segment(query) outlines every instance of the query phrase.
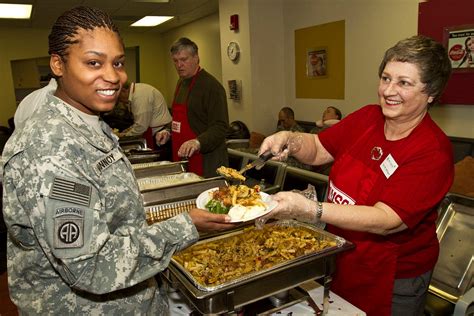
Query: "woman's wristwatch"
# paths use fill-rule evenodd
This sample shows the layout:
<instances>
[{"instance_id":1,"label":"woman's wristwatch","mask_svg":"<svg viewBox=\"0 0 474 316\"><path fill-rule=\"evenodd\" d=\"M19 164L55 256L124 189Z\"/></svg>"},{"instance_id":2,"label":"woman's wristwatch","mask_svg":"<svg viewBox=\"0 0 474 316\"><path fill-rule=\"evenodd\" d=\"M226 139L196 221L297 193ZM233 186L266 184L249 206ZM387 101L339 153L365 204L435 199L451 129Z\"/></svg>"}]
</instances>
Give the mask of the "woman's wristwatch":
<instances>
[{"instance_id":1,"label":"woman's wristwatch","mask_svg":"<svg viewBox=\"0 0 474 316\"><path fill-rule=\"evenodd\" d=\"M320 221L320 220L322 216L323 210L323 206L322 202L318 201L315 203L317 203L316 210L316 220L319 221Z\"/></svg>"}]
</instances>

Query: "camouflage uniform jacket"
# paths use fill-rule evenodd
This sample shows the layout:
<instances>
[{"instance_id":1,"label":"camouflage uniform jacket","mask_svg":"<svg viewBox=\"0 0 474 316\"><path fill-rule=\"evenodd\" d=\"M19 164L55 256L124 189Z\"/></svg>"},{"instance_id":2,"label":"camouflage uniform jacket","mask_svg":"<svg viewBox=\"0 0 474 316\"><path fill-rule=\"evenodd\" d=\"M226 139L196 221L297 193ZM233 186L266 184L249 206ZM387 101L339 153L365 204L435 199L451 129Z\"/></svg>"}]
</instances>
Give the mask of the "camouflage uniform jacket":
<instances>
[{"instance_id":1,"label":"camouflage uniform jacket","mask_svg":"<svg viewBox=\"0 0 474 316\"><path fill-rule=\"evenodd\" d=\"M145 223L143 202L130 164L121 151L116 138L106 124L100 122L104 133L100 135L83 121L69 106L54 96L50 96L44 111L33 116L25 127L15 132L8 142L3 153L4 167L4 216L9 232L7 249L9 289L11 298L22 314L93 315L162 315L168 313L166 294L159 287L154 276L166 268L174 252L190 245L198 239L198 233L188 214L179 215L167 221L149 226Z\"/></svg>"}]
</instances>

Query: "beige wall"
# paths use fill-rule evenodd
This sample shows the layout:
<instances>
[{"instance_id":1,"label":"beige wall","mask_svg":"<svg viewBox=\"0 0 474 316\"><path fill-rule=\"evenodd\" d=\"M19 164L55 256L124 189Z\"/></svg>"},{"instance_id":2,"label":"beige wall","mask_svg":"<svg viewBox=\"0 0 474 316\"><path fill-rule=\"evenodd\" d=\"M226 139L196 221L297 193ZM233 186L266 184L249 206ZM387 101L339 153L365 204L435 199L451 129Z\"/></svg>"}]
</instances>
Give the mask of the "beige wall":
<instances>
[{"instance_id":1,"label":"beige wall","mask_svg":"<svg viewBox=\"0 0 474 316\"><path fill-rule=\"evenodd\" d=\"M2 82L2 87L0 90L0 125L8 126L7 120L13 116L16 109L16 105L13 80L10 61L13 60L48 56L48 44L47 37L50 30L27 29L12 29L0 28L0 82Z\"/></svg>"},{"instance_id":2,"label":"beige wall","mask_svg":"<svg viewBox=\"0 0 474 316\"><path fill-rule=\"evenodd\" d=\"M242 81L242 99L238 101L229 101L229 111L230 121L240 120L246 123L250 130L267 134L275 130L279 108L286 106L285 95L285 72L284 65L285 61L283 43L284 28L283 19L282 0L262 0L258 1L238 0L219 0L221 32L222 60L224 81L236 79ZM236 41L240 44L241 56L237 63L230 61L227 56L225 49L230 41ZM238 32L229 30L230 18L232 14L239 14L240 28Z\"/></svg>"},{"instance_id":3,"label":"beige wall","mask_svg":"<svg viewBox=\"0 0 474 316\"><path fill-rule=\"evenodd\" d=\"M330 104L339 107L345 115L368 103L377 102L376 88L378 81L377 72L379 64L385 50L403 38L417 34L418 8L419 0L387 1L372 0L356 1L334 1L320 0L316 1L304 0L299 0L296 7L294 1L284 0L285 36L286 59L288 60L286 71L286 97L289 104L293 104L298 118L302 117L307 121L309 117L315 120L320 119L323 109ZM342 19L346 20L346 82L345 87L346 95L344 100L295 99L293 48L291 44L294 40L294 30L300 28L334 21ZM445 105L435 107L429 111L433 118L448 135L474 138L474 125L472 121L474 117L474 105Z\"/></svg>"},{"instance_id":4,"label":"beige wall","mask_svg":"<svg viewBox=\"0 0 474 316\"><path fill-rule=\"evenodd\" d=\"M230 80L239 80L241 84L241 100L237 101L228 99L229 121L240 120L246 123L249 127L254 126L254 121L260 121L253 116L252 105L252 90L253 92L251 61L250 55L251 53L249 19L249 10L247 0L219 0L220 31L221 49L220 57L222 61L222 68L223 82L226 83ZM227 56L227 47L230 41L234 41L238 43L240 48L240 56L237 62L232 62ZM238 14L240 27L237 32L229 29L230 21L230 15ZM229 96L227 84L224 84L224 85Z\"/></svg>"},{"instance_id":5,"label":"beige wall","mask_svg":"<svg viewBox=\"0 0 474 316\"><path fill-rule=\"evenodd\" d=\"M234 0L220 0L221 38L222 46L233 38L241 39L242 62L234 68L226 59L223 50L223 79L242 76L243 80L244 98L240 105L230 108L230 121L240 119L247 123L250 129L268 134L272 132L278 111L283 103L293 107L298 119L310 121L320 119L323 111L329 105L337 106L346 114L352 112L365 104L377 102L378 66L385 50L401 39L417 33L418 0L383 1L375 0L341 1L319 0ZM330 22L344 20L346 24L345 55L345 98L341 100L309 99L296 99L295 94L294 49L294 31L297 29ZM445 105L435 107L430 110L432 117L448 135L454 136L474 138L474 105ZM240 13L241 34L229 34L228 25L229 15L235 13ZM270 55L280 56L281 47L284 51L282 60L274 60ZM277 10L281 10L283 19L281 31ZM279 93L280 79L283 79L284 94ZM268 52L268 59L262 59L262 51ZM275 67L261 67L262 63ZM271 105L269 110L266 104L267 100ZM251 91L250 97L246 93L247 89Z\"/></svg>"},{"instance_id":6,"label":"beige wall","mask_svg":"<svg viewBox=\"0 0 474 316\"><path fill-rule=\"evenodd\" d=\"M383 1L373 0L343 1L339 0L220 0L220 12L163 34L122 34L127 47L140 46L140 62L141 82L150 83L162 91L169 104L172 98L177 76L169 57L168 50L173 41L182 36L187 36L196 42L200 49L201 65L227 87L227 79L242 79L242 102L228 100L230 121L241 120L247 123L250 129L268 134L273 131L278 110L284 105L291 105L295 110L297 118L310 121L319 119L324 108L329 105L338 106L345 115L368 103L377 102L377 69L384 51L400 39L417 33L418 0ZM295 98L294 49L294 29L345 19L346 27L346 79L344 100L302 99ZM8 118L13 116L16 107L10 65L10 60L39 57L47 55L47 36L50 30L0 29L0 80L3 84L0 94L0 125L6 125ZM474 105L446 105L433 107L430 111L432 116L448 135L474 138ZM230 39L238 41L241 47L241 57L239 63L235 64L228 60L225 50ZM239 14L240 31L236 33L229 30L229 18L231 14Z\"/></svg>"},{"instance_id":7,"label":"beige wall","mask_svg":"<svg viewBox=\"0 0 474 316\"><path fill-rule=\"evenodd\" d=\"M166 85L166 78L164 70L164 61L163 50L164 46L162 38L159 34L149 33L142 34L132 33L124 33L122 36L126 47L139 46L140 78L139 82L147 83L155 87L161 91ZM126 62L136 62L132 60L126 60Z\"/></svg>"}]
</instances>

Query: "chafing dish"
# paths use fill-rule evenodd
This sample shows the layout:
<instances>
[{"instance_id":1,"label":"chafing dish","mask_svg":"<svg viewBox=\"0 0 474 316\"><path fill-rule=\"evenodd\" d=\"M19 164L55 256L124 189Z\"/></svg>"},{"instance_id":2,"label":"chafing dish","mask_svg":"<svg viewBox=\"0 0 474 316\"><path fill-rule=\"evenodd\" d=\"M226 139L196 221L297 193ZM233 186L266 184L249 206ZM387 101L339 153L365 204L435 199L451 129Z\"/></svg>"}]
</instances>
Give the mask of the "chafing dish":
<instances>
[{"instance_id":1,"label":"chafing dish","mask_svg":"<svg viewBox=\"0 0 474 316\"><path fill-rule=\"evenodd\" d=\"M327 312L327 299L331 275L334 271L335 255L354 247L350 242L315 227L294 221L280 221L277 225L301 225L312 230L323 238L327 238L336 242L335 246L327 248L319 252L311 253L276 265L267 269L251 273L217 286L207 288L197 284L190 274L174 259L164 274L165 278L173 287L178 288L191 304L203 314L223 313L235 311L242 307L286 290L292 289L309 280L323 279L325 288L325 302ZM200 244L242 233L242 231L237 231L197 242Z\"/></svg>"},{"instance_id":2,"label":"chafing dish","mask_svg":"<svg viewBox=\"0 0 474 316\"><path fill-rule=\"evenodd\" d=\"M195 201L198 195L204 191L216 187L227 185L227 182L221 177L215 177L217 178L201 179L196 182L175 185L148 191L141 192L144 202L146 217L152 222L164 220L179 214L184 211L188 211L196 205Z\"/></svg>"},{"instance_id":3,"label":"chafing dish","mask_svg":"<svg viewBox=\"0 0 474 316\"><path fill-rule=\"evenodd\" d=\"M440 205L438 210L439 214L437 225L437 235L440 242L440 253L438 261L434 269L429 291L438 296L452 303L456 303L460 297L473 287L473 277L474 269L472 247L474 243L474 237L473 233L474 227L474 199L460 195L448 194Z\"/></svg>"},{"instance_id":4,"label":"chafing dish","mask_svg":"<svg viewBox=\"0 0 474 316\"><path fill-rule=\"evenodd\" d=\"M133 164L137 163L141 163L152 162L160 160L162 155L162 151L161 150L141 149L133 149L129 151L125 151L125 153L129 161Z\"/></svg>"},{"instance_id":5,"label":"chafing dish","mask_svg":"<svg viewBox=\"0 0 474 316\"><path fill-rule=\"evenodd\" d=\"M124 137L120 138L119 143L121 147L124 151L127 151L135 149L143 149L147 148L147 144L145 139L141 137L136 137L130 136L132 137Z\"/></svg>"},{"instance_id":6,"label":"chafing dish","mask_svg":"<svg viewBox=\"0 0 474 316\"><path fill-rule=\"evenodd\" d=\"M196 207L196 199L190 199L186 200L168 203L145 207L145 211L146 219L147 223L150 225L154 223L162 221L178 215L183 212L187 212L192 209Z\"/></svg>"},{"instance_id":7,"label":"chafing dish","mask_svg":"<svg viewBox=\"0 0 474 316\"><path fill-rule=\"evenodd\" d=\"M140 191L154 190L170 186L174 186L187 183L200 181L202 178L194 173L184 172L180 172L182 173L167 174L139 179L137 181Z\"/></svg>"},{"instance_id":8,"label":"chafing dish","mask_svg":"<svg viewBox=\"0 0 474 316\"><path fill-rule=\"evenodd\" d=\"M136 163L132 164L132 168L134 172L137 179L140 179L165 175L172 174L181 173L186 171L186 161L177 162L163 161L153 161L155 162Z\"/></svg>"}]
</instances>

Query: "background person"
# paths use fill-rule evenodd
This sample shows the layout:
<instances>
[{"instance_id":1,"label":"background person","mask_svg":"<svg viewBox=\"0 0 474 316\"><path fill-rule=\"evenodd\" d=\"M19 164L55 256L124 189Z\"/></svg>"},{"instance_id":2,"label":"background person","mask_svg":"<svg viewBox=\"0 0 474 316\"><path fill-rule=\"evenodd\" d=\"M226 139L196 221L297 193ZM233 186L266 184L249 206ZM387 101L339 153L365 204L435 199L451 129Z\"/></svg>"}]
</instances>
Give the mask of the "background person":
<instances>
[{"instance_id":1,"label":"background person","mask_svg":"<svg viewBox=\"0 0 474 316\"><path fill-rule=\"evenodd\" d=\"M316 127L311 130L310 133L314 133L315 134L339 122L342 118L342 112L337 108L332 106L328 106L322 115L322 119L315 122L316 126Z\"/></svg>"},{"instance_id":2,"label":"background person","mask_svg":"<svg viewBox=\"0 0 474 316\"><path fill-rule=\"evenodd\" d=\"M143 133L149 147L153 147L155 143L153 136L155 133L165 128L166 125L170 123L172 119L165 100L161 92L151 85L144 83L133 83L126 83L120 92L119 99L120 102L128 105L133 117L133 125L132 125L117 135L120 137L133 136L141 136Z\"/></svg>"},{"instance_id":3,"label":"background person","mask_svg":"<svg viewBox=\"0 0 474 316\"><path fill-rule=\"evenodd\" d=\"M304 132L304 128L299 125L296 121L295 119L295 115L293 109L289 107L284 107L279 111L278 115L278 119L277 132L281 131Z\"/></svg>"},{"instance_id":4,"label":"background person","mask_svg":"<svg viewBox=\"0 0 474 316\"><path fill-rule=\"evenodd\" d=\"M278 118L278 122L277 131L304 132L304 128L297 123L295 119L294 110L289 107L284 107L279 111ZM311 166L303 163L299 161L293 157L288 157L285 161L286 164L295 167L307 170L311 170Z\"/></svg>"},{"instance_id":5,"label":"background person","mask_svg":"<svg viewBox=\"0 0 474 316\"><path fill-rule=\"evenodd\" d=\"M197 229L220 229L232 227L227 216L196 209L150 226L146 224L142 198L132 169L109 126L99 119L99 113L111 110L116 103L120 89L127 79L124 64L124 45L116 27L108 15L101 11L86 7L77 7L66 12L56 20L49 36L50 67L59 84L55 94L47 96L47 102L39 106L45 111L37 112L22 129L16 129L3 151L4 188L3 207L4 218L8 229L8 280L10 296L21 314L36 315L164 315L169 313L165 292L159 288L155 275L167 267L173 253L196 241L199 237Z\"/></svg>"},{"instance_id":6,"label":"background person","mask_svg":"<svg viewBox=\"0 0 474 316\"><path fill-rule=\"evenodd\" d=\"M329 231L354 243L356 248L338 256L335 273L331 287L334 292L366 312L368 316L399 315L423 315L424 303L431 276L439 254L439 245L436 233L437 204L441 201L452 184L454 172L451 142L428 114L428 108L438 100L450 76L451 65L444 46L425 36L414 36L399 42L387 50L379 68L379 84L378 93L380 105L368 105L349 115L339 123L319 134L307 134L283 132L268 137L261 146L260 151L272 150L281 159L290 154L303 162L318 165L334 161L329 178L328 201L324 203L314 202L297 193L281 192L274 195L279 204L267 217L292 218L314 223L320 220L326 222ZM281 151L286 143L290 148Z\"/></svg>"},{"instance_id":7,"label":"background person","mask_svg":"<svg viewBox=\"0 0 474 316\"><path fill-rule=\"evenodd\" d=\"M46 99L48 94L54 94L57 87L57 83L55 79L51 78L48 84L44 87L40 89L34 91L29 94L20 102L14 115L14 122L15 128L20 128L35 112L40 105L45 104Z\"/></svg>"},{"instance_id":8,"label":"background person","mask_svg":"<svg viewBox=\"0 0 474 316\"><path fill-rule=\"evenodd\" d=\"M170 49L172 60L179 76L172 106L172 146L173 160L178 161L182 159L188 159L188 170L204 177L216 177L216 169L221 166L228 166L228 155L225 140L229 123L226 96L223 86L211 75L199 66L198 46L188 38L180 38ZM163 142L164 135L156 135L156 142Z\"/></svg>"}]
</instances>

